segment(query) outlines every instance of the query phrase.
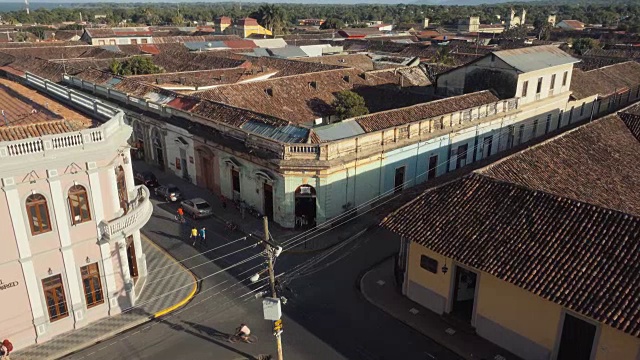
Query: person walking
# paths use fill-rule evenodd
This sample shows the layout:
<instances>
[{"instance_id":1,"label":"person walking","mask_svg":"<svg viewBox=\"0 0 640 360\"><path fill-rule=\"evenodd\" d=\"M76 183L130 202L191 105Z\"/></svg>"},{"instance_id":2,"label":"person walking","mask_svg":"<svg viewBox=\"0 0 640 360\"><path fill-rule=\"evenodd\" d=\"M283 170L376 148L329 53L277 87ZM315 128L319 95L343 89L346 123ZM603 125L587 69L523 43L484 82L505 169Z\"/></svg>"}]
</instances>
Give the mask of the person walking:
<instances>
[{"instance_id":1,"label":"person walking","mask_svg":"<svg viewBox=\"0 0 640 360\"><path fill-rule=\"evenodd\" d=\"M176 218L180 223L185 223L184 212L184 211L181 206L177 209L177 213Z\"/></svg>"},{"instance_id":2,"label":"person walking","mask_svg":"<svg viewBox=\"0 0 640 360\"><path fill-rule=\"evenodd\" d=\"M203 227L199 230L199 236L200 242L203 247L206 247L207 243L206 242L206 229L207 228Z\"/></svg>"},{"instance_id":3,"label":"person walking","mask_svg":"<svg viewBox=\"0 0 640 360\"><path fill-rule=\"evenodd\" d=\"M198 230L196 226L194 225L192 228L190 238L191 241L192 239L192 245L195 246L198 236Z\"/></svg>"}]
</instances>

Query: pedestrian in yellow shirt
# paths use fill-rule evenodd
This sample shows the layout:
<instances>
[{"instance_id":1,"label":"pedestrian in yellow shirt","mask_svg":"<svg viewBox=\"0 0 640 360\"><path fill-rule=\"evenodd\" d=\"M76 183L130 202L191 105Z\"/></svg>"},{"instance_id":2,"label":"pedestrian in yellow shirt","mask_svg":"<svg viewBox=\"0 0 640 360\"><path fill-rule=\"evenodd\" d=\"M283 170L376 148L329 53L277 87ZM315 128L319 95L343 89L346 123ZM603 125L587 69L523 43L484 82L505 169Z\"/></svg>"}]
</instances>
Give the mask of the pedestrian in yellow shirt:
<instances>
[{"instance_id":1,"label":"pedestrian in yellow shirt","mask_svg":"<svg viewBox=\"0 0 640 360\"><path fill-rule=\"evenodd\" d=\"M198 229L194 226L193 225L191 232L191 234L190 239L192 240L194 247L195 245L197 240L198 234Z\"/></svg>"}]
</instances>

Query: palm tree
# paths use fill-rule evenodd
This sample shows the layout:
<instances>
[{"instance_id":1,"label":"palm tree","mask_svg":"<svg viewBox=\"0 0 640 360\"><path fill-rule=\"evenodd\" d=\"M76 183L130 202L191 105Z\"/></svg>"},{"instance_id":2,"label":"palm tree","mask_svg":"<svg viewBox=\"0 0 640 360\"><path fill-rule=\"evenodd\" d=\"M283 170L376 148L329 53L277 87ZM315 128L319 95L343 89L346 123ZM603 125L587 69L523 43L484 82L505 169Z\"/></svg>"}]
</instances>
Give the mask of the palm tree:
<instances>
[{"instance_id":1,"label":"palm tree","mask_svg":"<svg viewBox=\"0 0 640 360\"><path fill-rule=\"evenodd\" d=\"M284 12L281 7L277 6L273 4L265 4L261 5L257 12L257 19L260 24L264 27L271 31L273 37L275 38L275 33L274 29L282 25L282 23L284 20Z\"/></svg>"}]
</instances>

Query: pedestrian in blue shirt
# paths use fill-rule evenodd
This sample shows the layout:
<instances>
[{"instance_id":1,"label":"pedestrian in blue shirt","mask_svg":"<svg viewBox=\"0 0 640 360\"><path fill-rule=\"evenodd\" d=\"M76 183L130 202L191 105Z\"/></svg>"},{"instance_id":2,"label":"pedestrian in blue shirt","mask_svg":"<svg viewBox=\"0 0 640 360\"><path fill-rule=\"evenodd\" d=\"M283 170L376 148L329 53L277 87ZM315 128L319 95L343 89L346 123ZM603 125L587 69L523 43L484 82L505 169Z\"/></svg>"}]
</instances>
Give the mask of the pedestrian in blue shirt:
<instances>
[{"instance_id":1,"label":"pedestrian in blue shirt","mask_svg":"<svg viewBox=\"0 0 640 360\"><path fill-rule=\"evenodd\" d=\"M199 235L200 243L204 246L206 246L206 229L207 228L203 227L199 230Z\"/></svg>"}]
</instances>

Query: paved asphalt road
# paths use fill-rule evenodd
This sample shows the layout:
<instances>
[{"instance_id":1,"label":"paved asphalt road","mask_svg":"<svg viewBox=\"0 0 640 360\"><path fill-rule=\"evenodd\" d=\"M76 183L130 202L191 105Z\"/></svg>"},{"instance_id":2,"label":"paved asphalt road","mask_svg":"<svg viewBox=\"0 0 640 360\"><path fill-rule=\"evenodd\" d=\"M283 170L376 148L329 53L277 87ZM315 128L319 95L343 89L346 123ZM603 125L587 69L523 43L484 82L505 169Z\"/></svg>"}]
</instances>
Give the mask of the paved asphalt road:
<instances>
[{"instance_id":1,"label":"paved asphalt road","mask_svg":"<svg viewBox=\"0 0 640 360\"><path fill-rule=\"evenodd\" d=\"M172 215L178 206L154 200L154 215L143 230L147 236L179 260L191 258L183 262L202 280L199 294L184 308L159 320L144 325L70 356L65 359L109 360L114 359L212 359L229 360L252 359L261 354L275 354L275 340L272 334L270 322L263 319L261 302L251 295L240 297L265 282L254 284L237 282L265 267L263 258L259 257L227 271L221 269L260 253L261 247L242 249L255 243L252 239L242 240L202 255L197 255L202 251L226 244L238 238L240 234L226 231L222 223L214 218L197 221L198 226L207 226L209 247L196 249L184 240L188 235L188 229L175 222ZM283 308L283 346L285 359L361 359L365 360L394 359L459 359L454 354L391 317L366 301L356 287L360 276L377 262L396 252L397 242L384 236L380 230L374 230L339 247L315 254L283 254L276 263L276 273L284 272L283 279L289 279L282 294L290 300ZM230 344L226 338L241 322L246 322L259 339L255 344ZM305 268L295 267L306 263Z\"/></svg>"}]
</instances>

